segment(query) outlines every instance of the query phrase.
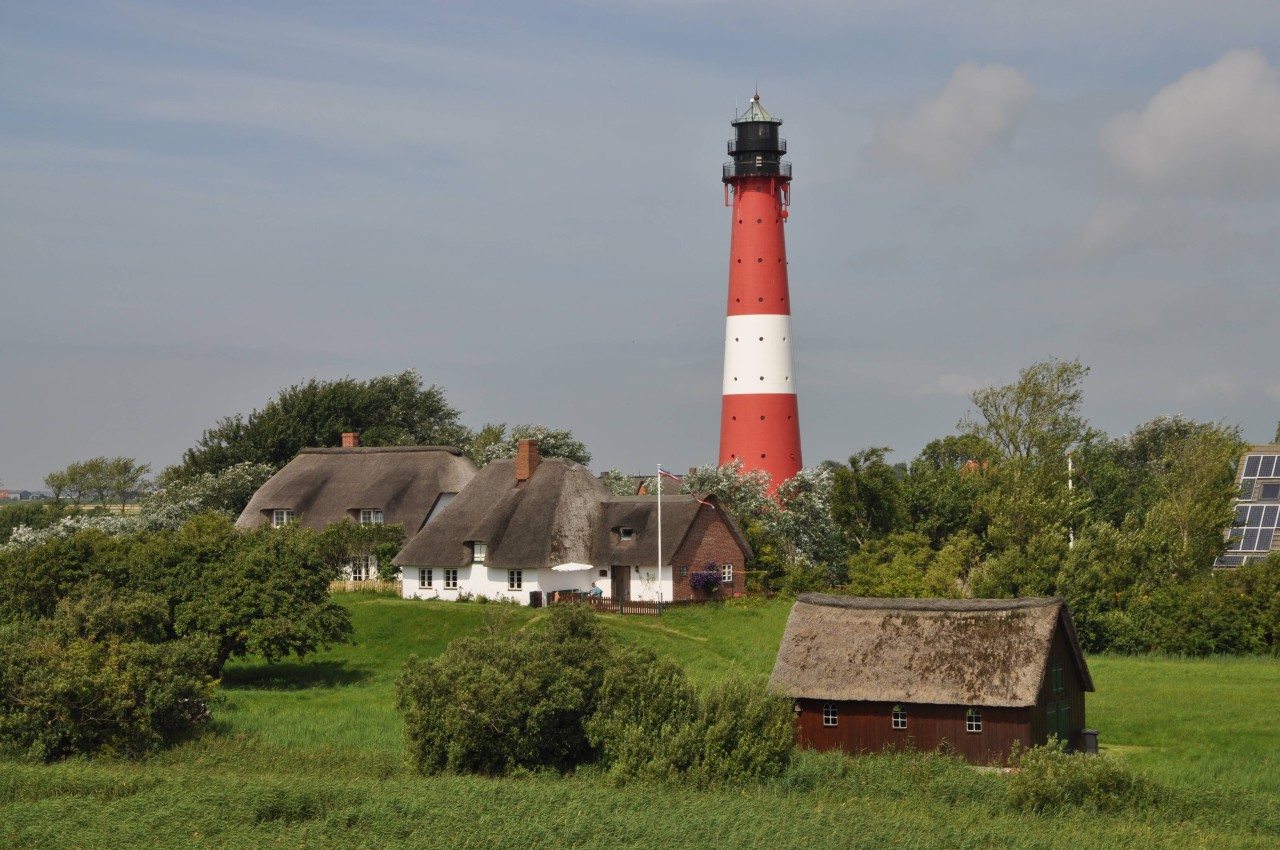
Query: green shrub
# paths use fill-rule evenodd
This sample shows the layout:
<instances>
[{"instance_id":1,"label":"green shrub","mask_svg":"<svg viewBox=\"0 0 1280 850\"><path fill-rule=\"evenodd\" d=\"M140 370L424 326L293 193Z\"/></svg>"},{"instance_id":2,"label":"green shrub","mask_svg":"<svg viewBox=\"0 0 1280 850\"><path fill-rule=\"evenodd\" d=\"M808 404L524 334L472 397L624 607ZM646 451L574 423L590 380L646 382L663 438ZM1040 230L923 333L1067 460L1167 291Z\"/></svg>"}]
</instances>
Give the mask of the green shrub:
<instances>
[{"instance_id":1,"label":"green shrub","mask_svg":"<svg viewBox=\"0 0 1280 850\"><path fill-rule=\"evenodd\" d=\"M1035 747L1015 756L1012 761L1019 771L1011 776L1005 798L1014 809L1039 813L1060 811L1072 808L1083 808L1096 811L1111 811L1146 805L1153 800L1154 790L1148 781L1131 773L1124 765L1106 756L1064 752L1058 744L1052 742L1047 745Z\"/></svg>"},{"instance_id":2,"label":"green shrub","mask_svg":"<svg viewBox=\"0 0 1280 850\"><path fill-rule=\"evenodd\" d=\"M213 695L213 681L202 672L209 664L214 650L209 640L167 640L168 612L163 600L150 594L113 593L103 582L90 582L81 596L62 600L53 618L28 625L11 624L0 628L0 745L48 762L76 754L140 756L188 737L208 716L208 703Z\"/></svg>"}]
</instances>

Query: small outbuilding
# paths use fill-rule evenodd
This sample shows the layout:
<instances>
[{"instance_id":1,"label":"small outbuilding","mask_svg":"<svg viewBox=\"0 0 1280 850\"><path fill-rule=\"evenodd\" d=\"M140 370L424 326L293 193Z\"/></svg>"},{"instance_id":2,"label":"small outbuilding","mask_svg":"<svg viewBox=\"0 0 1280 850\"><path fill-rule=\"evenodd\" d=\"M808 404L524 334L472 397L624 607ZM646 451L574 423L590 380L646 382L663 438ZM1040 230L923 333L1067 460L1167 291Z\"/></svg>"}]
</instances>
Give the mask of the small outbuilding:
<instances>
[{"instance_id":1,"label":"small outbuilding","mask_svg":"<svg viewBox=\"0 0 1280 850\"><path fill-rule=\"evenodd\" d=\"M794 699L798 743L821 750L842 749L852 754L909 748L954 750L972 763L1005 763L1017 741L1023 748L1046 743L1052 733L1074 750L1084 748L1085 693L1095 690L1066 604L1061 598L977 599L880 599L810 593L800 595L790 614L771 678L771 688Z\"/></svg>"}]
</instances>

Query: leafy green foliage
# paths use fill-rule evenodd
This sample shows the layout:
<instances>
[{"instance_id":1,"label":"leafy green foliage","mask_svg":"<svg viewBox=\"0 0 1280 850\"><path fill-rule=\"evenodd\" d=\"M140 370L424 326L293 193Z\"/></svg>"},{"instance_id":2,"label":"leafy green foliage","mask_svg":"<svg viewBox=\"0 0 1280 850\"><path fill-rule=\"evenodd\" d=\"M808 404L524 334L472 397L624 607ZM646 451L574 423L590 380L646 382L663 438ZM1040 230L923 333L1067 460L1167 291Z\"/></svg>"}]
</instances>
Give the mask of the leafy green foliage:
<instances>
[{"instance_id":1,"label":"leafy green foliage","mask_svg":"<svg viewBox=\"0 0 1280 850\"><path fill-rule=\"evenodd\" d=\"M294 457L301 448L339 445L342 432L360 431L362 445L465 445L471 434L459 422L459 412L446 402L443 390L434 385L424 389L421 377L411 369L396 375L383 376L364 381L348 378L332 381L312 380L283 389L277 397L245 417L239 414L220 420L214 427L205 431L196 446L186 451L178 475L186 477L208 472L215 473L239 463L262 463L278 469Z\"/></svg>"},{"instance_id":2,"label":"leafy green foliage","mask_svg":"<svg viewBox=\"0 0 1280 850\"><path fill-rule=\"evenodd\" d=\"M410 658L397 682L397 705L403 714L411 762L421 774L466 773L502 775L521 770L567 770L598 759L615 780L688 778L697 783L718 783L774 776L786 769L795 735L788 700L766 695L762 687L734 681L722 683L701 700L678 665L659 660L652 651L614 644L588 606L555 606L541 631L513 633L494 630L489 635L455 639L438 659Z\"/></svg>"},{"instance_id":3,"label":"leafy green foliage","mask_svg":"<svg viewBox=\"0 0 1280 850\"><path fill-rule=\"evenodd\" d=\"M66 515L66 509L57 503L35 502L19 502L15 504L0 506L0 546L8 541L13 531L20 527L35 529L48 528Z\"/></svg>"},{"instance_id":4,"label":"leafy green foliage","mask_svg":"<svg viewBox=\"0 0 1280 850\"><path fill-rule=\"evenodd\" d=\"M130 498L136 498L145 488L144 478L150 470L150 464L138 464L133 458L100 456L71 464L64 470L54 472L46 476L45 483L54 495L55 502L60 503L63 493L68 494L77 505L85 498L90 497L102 507L106 507L109 500L117 500L122 506Z\"/></svg>"},{"instance_id":5,"label":"leafy green foliage","mask_svg":"<svg viewBox=\"0 0 1280 850\"><path fill-rule=\"evenodd\" d=\"M1151 783L1135 775L1121 763L1104 755L1068 754L1053 742L1047 745L1034 747L1017 755L1013 761L1019 771L1010 777L1005 798L1013 809L1038 813L1060 812L1074 807L1103 812L1146 806L1154 801L1156 794Z\"/></svg>"},{"instance_id":6,"label":"leafy green foliage","mask_svg":"<svg viewBox=\"0 0 1280 850\"><path fill-rule=\"evenodd\" d=\"M834 470L833 503L832 516L860 547L869 540L885 536L904 527L907 521L907 507L901 471L888 464L885 459L891 450L888 446L864 449L850 457L847 465L837 465Z\"/></svg>"},{"instance_id":7,"label":"leafy green foliage","mask_svg":"<svg viewBox=\"0 0 1280 850\"><path fill-rule=\"evenodd\" d=\"M212 660L212 645L205 637L169 640L169 612L163 599L151 594L115 591L104 581L90 581L77 594L60 601L52 618L27 625L10 624L0 629L0 744L46 762L79 753L139 756L187 737L208 718L208 703L213 696L213 680L203 672Z\"/></svg>"}]
</instances>

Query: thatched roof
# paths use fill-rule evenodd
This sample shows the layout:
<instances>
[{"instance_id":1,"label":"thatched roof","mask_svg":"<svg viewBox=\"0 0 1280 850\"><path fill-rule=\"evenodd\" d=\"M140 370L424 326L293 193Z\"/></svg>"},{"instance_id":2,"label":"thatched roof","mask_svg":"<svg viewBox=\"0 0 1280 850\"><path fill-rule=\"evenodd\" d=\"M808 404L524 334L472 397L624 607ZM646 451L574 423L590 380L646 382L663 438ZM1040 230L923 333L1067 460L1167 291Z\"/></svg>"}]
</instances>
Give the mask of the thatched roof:
<instances>
[{"instance_id":1,"label":"thatched roof","mask_svg":"<svg viewBox=\"0 0 1280 850\"><path fill-rule=\"evenodd\" d=\"M604 506L593 563L603 566L614 565L656 565L658 561L658 496L615 496ZM693 495L668 495L662 497L662 565L670 565L674 556L693 530L695 521L701 512L716 511L725 520L730 532L748 557L751 551L732 516L715 496L706 496L702 505ZM621 528L631 528L635 532L633 540L621 541L615 531Z\"/></svg>"},{"instance_id":2,"label":"thatched roof","mask_svg":"<svg viewBox=\"0 0 1280 850\"><path fill-rule=\"evenodd\" d=\"M270 521L274 509L292 509L300 525L317 529L352 516L352 512L367 509L383 510L385 524L402 524L408 536L420 530L442 493L459 493L476 473L474 465L455 447L365 447L305 449L260 488L236 521L244 529Z\"/></svg>"},{"instance_id":3,"label":"thatched roof","mask_svg":"<svg viewBox=\"0 0 1280 850\"><path fill-rule=\"evenodd\" d=\"M1055 630L1062 627L1087 691L1094 688L1065 603L1061 598L1025 598L1006 600L885 599L809 594L800 594L790 614L770 682L771 687L795 698L1000 706L1034 706L1041 687Z\"/></svg>"},{"instance_id":4,"label":"thatched roof","mask_svg":"<svg viewBox=\"0 0 1280 850\"><path fill-rule=\"evenodd\" d=\"M486 565L502 568L539 568L570 562L590 563L602 507L611 494L585 467L562 458L544 458L528 481L517 486L514 460L499 460L488 464L430 525L412 539L393 560L397 566L465 566L471 562L471 540L487 543Z\"/></svg>"}]
</instances>

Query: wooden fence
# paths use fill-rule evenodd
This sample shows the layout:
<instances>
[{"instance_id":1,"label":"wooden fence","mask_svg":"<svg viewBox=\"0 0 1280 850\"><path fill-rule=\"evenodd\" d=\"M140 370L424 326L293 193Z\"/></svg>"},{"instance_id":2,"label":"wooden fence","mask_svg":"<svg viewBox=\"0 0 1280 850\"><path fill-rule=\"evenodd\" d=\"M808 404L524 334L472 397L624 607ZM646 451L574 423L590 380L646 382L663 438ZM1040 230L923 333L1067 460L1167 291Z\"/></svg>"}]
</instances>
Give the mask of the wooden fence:
<instances>
[{"instance_id":1,"label":"wooden fence","mask_svg":"<svg viewBox=\"0 0 1280 850\"><path fill-rule=\"evenodd\" d=\"M400 581L365 580L361 581L345 580L337 580L330 583L329 592L399 592L401 585Z\"/></svg>"}]
</instances>

